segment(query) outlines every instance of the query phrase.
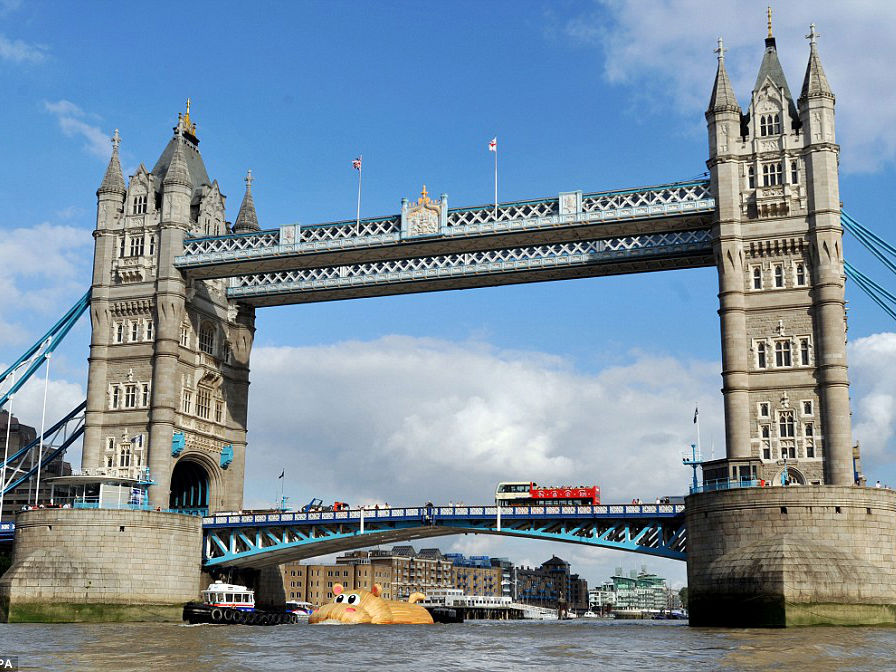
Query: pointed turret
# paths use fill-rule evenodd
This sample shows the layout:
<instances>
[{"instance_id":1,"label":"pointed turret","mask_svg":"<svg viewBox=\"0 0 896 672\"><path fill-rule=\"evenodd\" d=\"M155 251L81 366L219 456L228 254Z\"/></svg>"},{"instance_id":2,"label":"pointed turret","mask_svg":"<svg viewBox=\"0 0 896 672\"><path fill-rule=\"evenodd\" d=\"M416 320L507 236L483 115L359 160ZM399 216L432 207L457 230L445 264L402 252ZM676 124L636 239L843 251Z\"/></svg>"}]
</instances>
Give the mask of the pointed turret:
<instances>
[{"instance_id":1,"label":"pointed turret","mask_svg":"<svg viewBox=\"0 0 896 672\"><path fill-rule=\"evenodd\" d=\"M175 148L169 165L163 181L163 187L167 187L174 184L186 186L192 189L192 182L184 153L183 142L179 137L176 137Z\"/></svg>"},{"instance_id":2,"label":"pointed turret","mask_svg":"<svg viewBox=\"0 0 896 672\"><path fill-rule=\"evenodd\" d=\"M740 109L724 64L724 51L723 40L719 36L717 49L715 50L718 55L718 65L716 77L711 96L707 112L733 111L739 113Z\"/></svg>"},{"instance_id":3,"label":"pointed turret","mask_svg":"<svg viewBox=\"0 0 896 672\"><path fill-rule=\"evenodd\" d=\"M246 191L237 216L234 226L234 233L243 233L252 232L260 230L251 189L251 184L254 178L252 177L251 170L249 170L245 179L246 185Z\"/></svg>"},{"instance_id":4,"label":"pointed turret","mask_svg":"<svg viewBox=\"0 0 896 672\"><path fill-rule=\"evenodd\" d=\"M833 99L834 97L821 64L820 58L818 54L816 40L820 35L816 32L814 23L810 25L810 33L806 36L810 41L810 55L800 97L800 103L802 104L804 100L810 97L825 97Z\"/></svg>"},{"instance_id":5,"label":"pointed turret","mask_svg":"<svg viewBox=\"0 0 896 672\"><path fill-rule=\"evenodd\" d=\"M98 196L103 193L112 194L117 194L123 197L126 192L126 187L119 159L119 146L121 141L118 129L116 129L111 140L113 147L113 151L103 179L101 184L97 191Z\"/></svg>"}]
</instances>

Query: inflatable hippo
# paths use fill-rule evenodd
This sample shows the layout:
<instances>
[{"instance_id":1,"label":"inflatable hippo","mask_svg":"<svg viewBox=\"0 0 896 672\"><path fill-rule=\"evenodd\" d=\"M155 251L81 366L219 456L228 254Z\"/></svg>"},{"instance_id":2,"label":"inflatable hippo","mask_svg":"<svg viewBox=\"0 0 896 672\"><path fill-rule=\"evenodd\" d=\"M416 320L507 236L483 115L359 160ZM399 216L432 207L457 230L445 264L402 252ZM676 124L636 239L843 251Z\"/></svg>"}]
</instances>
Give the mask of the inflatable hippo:
<instances>
[{"instance_id":1,"label":"inflatable hippo","mask_svg":"<svg viewBox=\"0 0 896 672\"><path fill-rule=\"evenodd\" d=\"M433 619L427 609L415 603L425 597L420 593L413 593L407 602L381 599L382 587L378 584L374 584L371 591L357 590L347 594L343 585L337 583L333 585L334 601L324 605L310 616L309 623L337 622L348 624L368 623L377 624L433 624Z\"/></svg>"}]
</instances>

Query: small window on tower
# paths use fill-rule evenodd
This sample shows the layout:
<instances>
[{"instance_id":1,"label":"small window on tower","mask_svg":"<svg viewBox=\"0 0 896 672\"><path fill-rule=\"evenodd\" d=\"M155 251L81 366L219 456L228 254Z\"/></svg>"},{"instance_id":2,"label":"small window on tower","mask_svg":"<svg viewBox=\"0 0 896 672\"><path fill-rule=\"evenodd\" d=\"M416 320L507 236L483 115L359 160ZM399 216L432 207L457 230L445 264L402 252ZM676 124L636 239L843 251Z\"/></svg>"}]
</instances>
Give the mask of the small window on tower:
<instances>
[{"instance_id":1,"label":"small window on tower","mask_svg":"<svg viewBox=\"0 0 896 672\"><path fill-rule=\"evenodd\" d=\"M152 318L145 321L145 333L147 341L153 341L154 325Z\"/></svg>"},{"instance_id":2,"label":"small window on tower","mask_svg":"<svg viewBox=\"0 0 896 672\"><path fill-rule=\"evenodd\" d=\"M804 263L798 261L795 265L795 286L806 286L806 272Z\"/></svg>"},{"instance_id":3,"label":"small window on tower","mask_svg":"<svg viewBox=\"0 0 896 672\"><path fill-rule=\"evenodd\" d=\"M748 188L752 189L756 187L756 175L754 166L749 166L748 171Z\"/></svg>"},{"instance_id":4,"label":"small window on tower","mask_svg":"<svg viewBox=\"0 0 896 672\"><path fill-rule=\"evenodd\" d=\"M774 267L774 284L776 288L784 288L784 270L783 265L777 263Z\"/></svg>"},{"instance_id":5,"label":"small window on tower","mask_svg":"<svg viewBox=\"0 0 896 672\"><path fill-rule=\"evenodd\" d=\"M775 343L775 363L776 367L788 367L792 366L791 349L791 344L790 340L780 340Z\"/></svg>"},{"instance_id":6,"label":"small window on tower","mask_svg":"<svg viewBox=\"0 0 896 672\"><path fill-rule=\"evenodd\" d=\"M131 237L130 242L130 256L142 256L144 252L144 237L142 235Z\"/></svg>"},{"instance_id":7,"label":"small window on tower","mask_svg":"<svg viewBox=\"0 0 896 672\"><path fill-rule=\"evenodd\" d=\"M803 366L810 366L810 343L808 338L800 338L800 364Z\"/></svg>"},{"instance_id":8,"label":"small window on tower","mask_svg":"<svg viewBox=\"0 0 896 672\"><path fill-rule=\"evenodd\" d=\"M214 355L215 351L215 340L214 327L210 324L203 324L200 329L199 338L199 349L207 354Z\"/></svg>"},{"instance_id":9,"label":"small window on tower","mask_svg":"<svg viewBox=\"0 0 896 672\"><path fill-rule=\"evenodd\" d=\"M753 289L758 290L762 289L762 275L761 268L757 266L753 268L752 276L753 275L752 281L753 283Z\"/></svg>"},{"instance_id":10,"label":"small window on tower","mask_svg":"<svg viewBox=\"0 0 896 672\"><path fill-rule=\"evenodd\" d=\"M763 341L759 341L756 346L757 358L757 367L761 369L767 368L767 356L766 343Z\"/></svg>"},{"instance_id":11,"label":"small window on tower","mask_svg":"<svg viewBox=\"0 0 896 672\"><path fill-rule=\"evenodd\" d=\"M139 337L139 323L136 321L132 321L130 327L130 342L137 342Z\"/></svg>"},{"instance_id":12,"label":"small window on tower","mask_svg":"<svg viewBox=\"0 0 896 672\"><path fill-rule=\"evenodd\" d=\"M791 184L798 184L799 182L798 168L798 164L796 160L792 160L791 163Z\"/></svg>"},{"instance_id":13,"label":"small window on tower","mask_svg":"<svg viewBox=\"0 0 896 672\"><path fill-rule=\"evenodd\" d=\"M115 343L122 343L124 340L124 325L121 321L115 324Z\"/></svg>"},{"instance_id":14,"label":"small window on tower","mask_svg":"<svg viewBox=\"0 0 896 672\"><path fill-rule=\"evenodd\" d=\"M125 256L126 240L126 236L122 235L119 242L119 257L122 258Z\"/></svg>"},{"instance_id":15,"label":"small window on tower","mask_svg":"<svg viewBox=\"0 0 896 672\"><path fill-rule=\"evenodd\" d=\"M149 256L153 256L155 252L155 240L154 236L149 236L148 248L148 254Z\"/></svg>"},{"instance_id":16,"label":"small window on tower","mask_svg":"<svg viewBox=\"0 0 896 672\"><path fill-rule=\"evenodd\" d=\"M759 413L760 417L770 417L770 404L767 402L763 402L759 404Z\"/></svg>"},{"instance_id":17,"label":"small window on tower","mask_svg":"<svg viewBox=\"0 0 896 672\"><path fill-rule=\"evenodd\" d=\"M139 195L135 196L133 204L133 214L146 214L147 210L147 195Z\"/></svg>"},{"instance_id":18,"label":"small window on tower","mask_svg":"<svg viewBox=\"0 0 896 672\"><path fill-rule=\"evenodd\" d=\"M776 113L773 118L771 125L771 134L781 134L781 124L780 115Z\"/></svg>"}]
</instances>

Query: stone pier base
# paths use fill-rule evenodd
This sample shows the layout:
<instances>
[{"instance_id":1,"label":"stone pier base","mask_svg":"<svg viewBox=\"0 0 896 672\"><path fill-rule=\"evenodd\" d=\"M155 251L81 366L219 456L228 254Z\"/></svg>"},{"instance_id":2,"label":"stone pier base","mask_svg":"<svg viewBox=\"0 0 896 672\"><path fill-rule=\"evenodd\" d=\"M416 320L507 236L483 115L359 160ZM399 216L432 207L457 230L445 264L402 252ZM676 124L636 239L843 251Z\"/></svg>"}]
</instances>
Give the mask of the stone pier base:
<instances>
[{"instance_id":1,"label":"stone pier base","mask_svg":"<svg viewBox=\"0 0 896 672\"><path fill-rule=\"evenodd\" d=\"M155 621L180 620L183 603L198 598L200 587L202 537L201 518L160 512L104 510L43 509L19 513L16 520L16 538L11 566L0 579L0 619L7 622Z\"/></svg>"},{"instance_id":2,"label":"stone pier base","mask_svg":"<svg viewBox=\"0 0 896 672\"><path fill-rule=\"evenodd\" d=\"M840 625L896 624L896 492L890 490L840 486L795 486L740 489L691 495L685 500L688 537L688 602L691 626L776 627L825 624Z\"/></svg>"}]
</instances>

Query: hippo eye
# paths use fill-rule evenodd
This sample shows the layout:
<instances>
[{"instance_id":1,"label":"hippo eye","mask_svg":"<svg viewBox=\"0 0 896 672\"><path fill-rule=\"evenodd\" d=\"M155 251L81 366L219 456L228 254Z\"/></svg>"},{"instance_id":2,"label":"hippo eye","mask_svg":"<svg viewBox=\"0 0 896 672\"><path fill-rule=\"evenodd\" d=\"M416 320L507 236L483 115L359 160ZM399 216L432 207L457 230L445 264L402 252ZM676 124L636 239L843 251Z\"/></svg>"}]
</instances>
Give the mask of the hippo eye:
<instances>
[{"instance_id":1,"label":"hippo eye","mask_svg":"<svg viewBox=\"0 0 896 672\"><path fill-rule=\"evenodd\" d=\"M342 594L340 594L334 599L335 603L340 603L344 601L346 596Z\"/></svg>"},{"instance_id":2,"label":"hippo eye","mask_svg":"<svg viewBox=\"0 0 896 672\"><path fill-rule=\"evenodd\" d=\"M352 594L347 597L347 600L346 600L348 604L355 604L359 602L360 602L360 595L356 594Z\"/></svg>"}]
</instances>

